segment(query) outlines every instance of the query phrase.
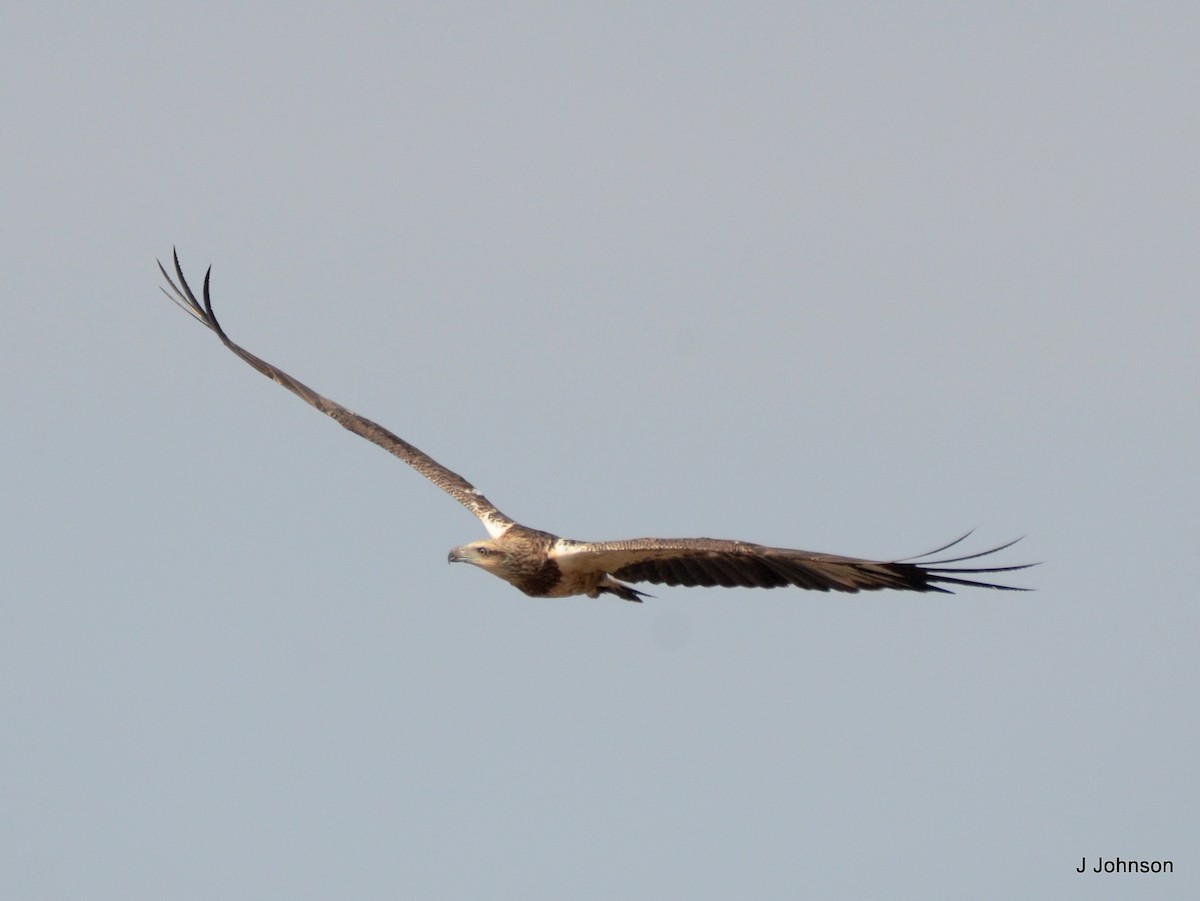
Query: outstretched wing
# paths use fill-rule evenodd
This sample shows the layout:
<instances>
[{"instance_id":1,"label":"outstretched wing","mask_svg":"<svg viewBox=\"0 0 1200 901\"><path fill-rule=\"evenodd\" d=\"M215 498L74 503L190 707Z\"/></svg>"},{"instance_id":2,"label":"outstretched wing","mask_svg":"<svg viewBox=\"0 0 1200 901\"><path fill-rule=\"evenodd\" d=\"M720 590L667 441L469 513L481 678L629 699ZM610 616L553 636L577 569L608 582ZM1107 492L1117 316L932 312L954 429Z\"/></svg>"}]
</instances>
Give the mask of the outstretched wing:
<instances>
[{"instance_id":1,"label":"outstretched wing","mask_svg":"<svg viewBox=\"0 0 1200 901\"><path fill-rule=\"evenodd\" d=\"M956 585L1008 590L1027 590L980 580L977 575L1022 570L1036 564L989 567L966 567L954 565L990 555L1011 546L1012 542L977 553L945 559L926 559L960 543L966 536L919 557L893 561L878 561L714 539L670 539L648 538L610 542L578 542L560 539L551 554L563 572L602 572L622 581L687 586L757 587L770 588L790 585L805 589L850 592L891 589L925 592L950 592L941 585Z\"/></svg>"},{"instance_id":2,"label":"outstretched wing","mask_svg":"<svg viewBox=\"0 0 1200 901\"><path fill-rule=\"evenodd\" d=\"M319 394L281 370L252 354L233 342L223 330L213 312L209 288L211 268L206 272L203 288L203 305L197 300L182 272L177 253L173 251L174 265L178 283L168 274L159 260L159 267L171 290L161 289L168 297L215 333L227 348L255 369L332 418L348 430L380 446L412 467L464 506L480 519L492 537L498 537L514 523L466 480L380 425Z\"/></svg>"}]
</instances>

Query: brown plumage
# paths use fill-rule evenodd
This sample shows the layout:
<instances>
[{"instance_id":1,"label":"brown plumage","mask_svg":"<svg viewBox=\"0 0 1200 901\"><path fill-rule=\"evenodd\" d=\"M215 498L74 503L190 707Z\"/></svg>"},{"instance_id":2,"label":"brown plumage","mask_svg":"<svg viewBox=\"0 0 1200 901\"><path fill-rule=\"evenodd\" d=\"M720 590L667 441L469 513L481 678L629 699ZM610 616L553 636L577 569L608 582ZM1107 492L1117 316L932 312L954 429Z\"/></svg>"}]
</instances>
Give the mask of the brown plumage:
<instances>
[{"instance_id":1,"label":"brown plumage","mask_svg":"<svg viewBox=\"0 0 1200 901\"><path fill-rule=\"evenodd\" d=\"M956 565L1001 551L1015 542L972 554L936 560L927 559L961 542L966 536L920 557L891 561L877 561L709 538L679 539L648 538L608 542L585 542L566 539L522 525L504 514L466 480L383 427L325 397L231 341L214 315L210 294L211 266L204 278L202 303L193 293L174 254L175 279L158 263L170 289L163 293L216 334L223 344L243 361L353 432L403 460L478 517L491 537L451 549L448 560L469 563L485 569L533 597L612 594L628 601L640 601L645 595L625 582L647 582L672 586L773 587L794 586L808 590L852 592L891 589L925 592L947 592L947 584L1006 590L1025 590L981 580L978 575L1022 570L1032 564L967 568Z\"/></svg>"}]
</instances>

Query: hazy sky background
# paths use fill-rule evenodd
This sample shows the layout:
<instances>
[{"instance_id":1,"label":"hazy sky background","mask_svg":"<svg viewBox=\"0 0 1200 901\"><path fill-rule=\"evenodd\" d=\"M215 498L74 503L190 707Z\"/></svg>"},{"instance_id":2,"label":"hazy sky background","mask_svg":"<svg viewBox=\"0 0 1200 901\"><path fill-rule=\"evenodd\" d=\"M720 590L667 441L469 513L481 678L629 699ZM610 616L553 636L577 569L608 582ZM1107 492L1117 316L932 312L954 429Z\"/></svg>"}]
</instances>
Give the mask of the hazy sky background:
<instances>
[{"instance_id":1,"label":"hazy sky background","mask_svg":"<svg viewBox=\"0 0 1200 901\"><path fill-rule=\"evenodd\" d=\"M1199 860L1196 589L1200 358L1200 10L1193 4L834 5L830 4L206 4L19 4L0 13L1 409L0 896L10 899L1048 897L1197 897ZM159 293L155 262L175 245L193 279L211 262L217 310L233 338L459 470L518 520L579 539L698 534L881 558L919 554L975 527L974 550L1027 534L1002 562L1046 562L1011 579L1036 593L933 596L655 588L644 606L609 599L533 600L477 570L445 565L448 548L484 535L476 520L417 475L248 369ZM1077 876L1081 856L1174 860L1174 876Z\"/></svg>"}]
</instances>

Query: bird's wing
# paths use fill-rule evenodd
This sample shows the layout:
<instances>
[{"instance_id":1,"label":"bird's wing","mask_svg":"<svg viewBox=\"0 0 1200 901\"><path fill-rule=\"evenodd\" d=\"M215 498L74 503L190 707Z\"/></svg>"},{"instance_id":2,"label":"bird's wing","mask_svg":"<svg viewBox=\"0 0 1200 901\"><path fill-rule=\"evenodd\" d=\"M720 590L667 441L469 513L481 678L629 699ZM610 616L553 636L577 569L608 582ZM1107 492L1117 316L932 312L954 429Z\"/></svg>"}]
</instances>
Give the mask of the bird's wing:
<instances>
[{"instance_id":1,"label":"bird's wing","mask_svg":"<svg viewBox=\"0 0 1200 901\"><path fill-rule=\"evenodd\" d=\"M976 567L953 565L989 555L1011 546L1013 542L969 555L940 559L927 559L961 542L965 536L932 552L904 560L879 561L715 539L672 539L648 538L609 542L581 542L559 539L551 554L563 572L604 572L619 580L680 586L775 587L790 585L811 590L853 592L883 589L893 589L926 592L949 592L943 585L971 586L1004 590L1026 590L978 579L978 575L1022 570L1034 564L1008 566Z\"/></svg>"},{"instance_id":2,"label":"bird's wing","mask_svg":"<svg viewBox=\"0 0 1200 901\"><path fill-rule=\"evenodd\" d=\"M423 452L376 423L319 394L278 368L252 354L233 342L223 330L213 312L209 288L211 268L206 272L203 288L203 303L199 302L190 288L182 272L177 253L173 253L178 284L167 272L160 261L159 267L170 288L161 290L172 300L215 333L227 348L252 367L335 420L349 431L376 444L405 462L431 481L478 517L494 538L502 534L515 522L502 513L472 485L458 474L443 466Z\"/></svg>"}]
</instances>

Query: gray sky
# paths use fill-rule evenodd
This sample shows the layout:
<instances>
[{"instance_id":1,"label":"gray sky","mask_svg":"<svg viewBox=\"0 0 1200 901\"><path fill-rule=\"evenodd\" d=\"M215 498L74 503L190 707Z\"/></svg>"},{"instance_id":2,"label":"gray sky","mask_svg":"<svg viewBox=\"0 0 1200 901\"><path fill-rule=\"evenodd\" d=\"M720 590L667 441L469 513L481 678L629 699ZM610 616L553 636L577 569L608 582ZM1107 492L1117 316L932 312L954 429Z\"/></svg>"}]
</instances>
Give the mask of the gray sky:
<instances>
[{"instance_id":1,"label":"gray sky","mask_svg":"<svg viewBox=\"0 0 1200 901\"><path fill-rule=\"evenodd\" d=\"M6 898L648 898L1197 896L1197 852L1197 459L1200 13L1190 4L861 7L791 4L296 6L128 4L117 11L57 3L0 13L0 244L4 281L0 705L0 895ZM1028 535L1003 561L1046 563L1013 579L1036 593L940 596L652 589L653 601L533 600L476 570L444 564L447 548L484 535L470 515L403 465L345 432L236 360L159 293L154 260L175 245L195 280L211 261L217 310L235 340L455 467L518 520L579 539L698 534L873 557L907 557L976 527L973 549ZM1096 856L1174 860L1174 876L1078 876L1079 859Z\"/></svg>"}]
</instances>

